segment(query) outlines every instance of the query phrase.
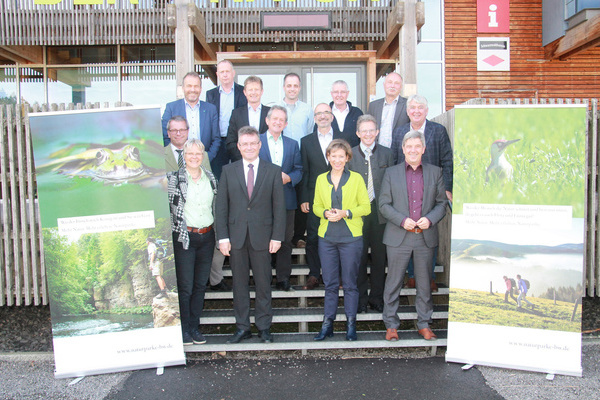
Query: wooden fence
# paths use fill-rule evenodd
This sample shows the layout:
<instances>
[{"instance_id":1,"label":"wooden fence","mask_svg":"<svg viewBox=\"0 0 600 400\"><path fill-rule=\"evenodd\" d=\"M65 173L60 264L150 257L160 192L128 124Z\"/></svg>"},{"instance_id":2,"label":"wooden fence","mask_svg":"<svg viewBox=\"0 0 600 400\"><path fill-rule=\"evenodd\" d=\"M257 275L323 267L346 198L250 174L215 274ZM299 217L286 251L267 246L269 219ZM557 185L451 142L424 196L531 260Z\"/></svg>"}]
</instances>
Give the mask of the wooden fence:
<instances>
[{"instance_id":1,"label":"wooden fence","mask_svg":"<svg viewBox=\"0 0 600 400\"><path fill-rule=\"evenodd\" d=\"M30 112L51 111L90 108L100 108L100 103L84 105L56 105L37 107L32 109L24 105L0 105L0 306L43 305L48 304L48 298L39 213L36 197L36 189L32 149L29 131L28 116ZM585 257L585 286L587 296L600 296L600 236L597 231L600 224L598 213L598 168L600 161L598 151L600 147L598 131L599 110L597 100L550 100L520 99L500 100L477 99L467 102L471 104L557 104L584 103L588 104L588 133L586 161L587 165ZM444 265L444 272L446 284L450 262L450 219L446 218L441 226L443 239L440 244L439 255L440 264ZM446 126L452 141L454 124L454 109L432 119Z\"/></svg>"}]
</instances>

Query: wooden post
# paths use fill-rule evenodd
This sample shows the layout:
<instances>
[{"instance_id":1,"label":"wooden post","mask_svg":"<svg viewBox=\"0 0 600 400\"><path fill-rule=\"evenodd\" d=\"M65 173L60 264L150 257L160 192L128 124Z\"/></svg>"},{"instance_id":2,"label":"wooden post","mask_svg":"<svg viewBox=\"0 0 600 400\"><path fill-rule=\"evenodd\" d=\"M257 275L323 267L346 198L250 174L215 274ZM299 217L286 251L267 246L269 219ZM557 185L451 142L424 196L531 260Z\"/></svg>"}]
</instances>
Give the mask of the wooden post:
<instances>
[{"instance_id":1,"label":"wooden post","mask_svg":"<svg viewBox=\"0 0 600 400\"><path fill-rule=\"evenodd\" d=\"M417 63L417 56L416 52L417 42L417 23L416 0L404 0L405 11L404 16L405 18L404 23L400 30L399 39L399 72L403 78L403 91L402 95L406 97L417 93L417 73L416 69Z\"/></svg>"},{"instance_id":2,"label":"wooden post","mask_svg":"<svg viewBox=\"0 0 600 400\"><path fill-rule=\"evenodd\" d=\"M181 88L183 78L187 72L194 71L194 38L193 33L188 23L188 6L193 0L175 0L174 2L176 9L175 47L176 68L177 98L183 98L183 92Z\"/></svg>"}]
</instances>

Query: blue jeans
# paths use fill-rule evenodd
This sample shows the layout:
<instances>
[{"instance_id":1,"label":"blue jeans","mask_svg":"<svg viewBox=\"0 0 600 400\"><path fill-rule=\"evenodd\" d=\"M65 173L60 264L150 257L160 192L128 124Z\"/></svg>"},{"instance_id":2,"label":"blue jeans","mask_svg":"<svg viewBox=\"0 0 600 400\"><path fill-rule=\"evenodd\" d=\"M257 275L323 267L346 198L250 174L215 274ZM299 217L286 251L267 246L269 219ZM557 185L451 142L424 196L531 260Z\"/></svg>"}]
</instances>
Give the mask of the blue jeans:
<instances>
[{"instance_id":1,"label":"blue jeans","mask_svg":"<svg viewBox=\"0 0 600 400\"><path fill-rule=\"evenodd\" d=\"M349 243L335 243L323 238L319 237L318 250L321 262L322 274L325 287L325 301L324 317L335 320L337 314L337 310L339 297L339 287L340 269L341 271L342 282L344 293L344 303L345 313L347 317L355 318L357 313L359 297L357 285L357 281L363 245L363 237L357 237L356 240Z\"/></svg>"},{"instance_id":2,"label":"blue jeans","mask_svg":"<svg viewBox=\"0 0 600 400\"><path fill-rule=\"evenodd\" d=\"M190 332L198 327L200 318L204 303L205 291L211 268L213 252L215 245L215 240L214 229L204 234L201 234L189 232L190 243L188 250L184 249L182 243L177 240L179 234L173 234L173 240L179 303L180 309L182 332Z\"/></svg>"}]
</instances>

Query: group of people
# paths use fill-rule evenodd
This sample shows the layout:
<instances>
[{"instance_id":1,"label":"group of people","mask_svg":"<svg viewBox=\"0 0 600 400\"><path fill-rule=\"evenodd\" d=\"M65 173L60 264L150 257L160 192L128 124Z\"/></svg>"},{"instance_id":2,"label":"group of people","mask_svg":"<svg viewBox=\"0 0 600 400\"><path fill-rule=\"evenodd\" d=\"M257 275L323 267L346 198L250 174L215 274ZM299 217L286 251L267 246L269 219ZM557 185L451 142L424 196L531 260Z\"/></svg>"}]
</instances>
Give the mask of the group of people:
<instances>
[{"instance_id":1,"label":"group of people","mask_svg":"<svg viewBox=\"0 0 600 400\"><path fill-rule=\"evenodd\" d=\"M232 272L233 304L237 330L226 342L237 343L251 337L249 277L251 268L255 285L255 323L260 340L266 343L273 342L271 297L272 263L276 271L276 289L292 291L290 281L292 247L305 245L309 274L302 289L313 290L319 286L321 275L325 289L325 308L322 328L313 340L322 340L333 335L340 287L344 289L344 307L347 323L346 340L357 340L356 315L370 308L383 313L387 340L397 340L399 294L410 263L408 287L415 287L419 334L428 340L437 338L429 327L433 310L431 291L437 289L433 273L438 243L437 223L444 217L447 201L452 199L452 152L447 132L443 126L427 120L427 100L421 96L401 97L402 77L394 72L387 75L384 82L386 96L370 103L367 115L348 101L349 89L345 81L337 81L332 84L330 103L319 103L313 110L299 99L301 80L297 74L289 73L283 78L284 100L271 107L262 104L263 84L258 76L249 76L242 86L234 82L235 72L230 61L217 63L218 86L206 93L207 102L199 101L202 81L196 73L187 73L182 82L184 98L167 104L163 117L163 127L170 207L183 339L184 345L205 343L199 324L206 290L229 290L222 273L224 257L228 256ZM370 247L371 271L367 273Z\"/></svg>"},{"instance_id":2,"label":"group of people","mask_svg":"<svg viewBox=\"0 0 600 400\"><path fill-rule=\"evenodd\" d=\"M504 302L509 304L508 298L509 296L517 305L517 309L522 308L522 302L524 302L531 307L532 310L534 310L536 306L527 299L527 293L529 289L529 281L522 278L520 274L516 274L517 279L516 282L513 278L509 278L506 276L502 276L505 282L506 288ZM518 297L516 299L514 295L516 293L518 293Z\"/></svg>"}]
</instances>

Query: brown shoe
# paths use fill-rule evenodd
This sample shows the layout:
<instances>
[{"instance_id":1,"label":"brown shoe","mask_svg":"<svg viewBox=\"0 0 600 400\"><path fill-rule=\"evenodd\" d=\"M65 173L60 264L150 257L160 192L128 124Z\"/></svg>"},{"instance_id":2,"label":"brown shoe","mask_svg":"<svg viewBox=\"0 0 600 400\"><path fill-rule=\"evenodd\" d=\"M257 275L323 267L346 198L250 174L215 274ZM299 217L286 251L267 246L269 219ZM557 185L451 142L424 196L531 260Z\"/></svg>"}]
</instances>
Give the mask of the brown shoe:
<instances>
[{"instance_id":1,"label":"brown shoe","mask_svg":"<svg viewBox=\"0 0 600 400\"><path fill-rule=\"evenodd\" d=\"M302 239L301 239L297 241L296 246L298 248L305 248L306 246L306 241Z\"/></svg>"},{"instance_id":2,"label":"brown shoe","mask_svg":"<svg viewBox=\"0 0 600 400\"><path fill-rule=\"evenodd\" d=\"M397 333L397 329L389 328L386 332L386 340L391 341L395 341L399 340L398 334Z\"/></svg>"},{"instance_id":3,"label":"brown shoe","mask_svg":"<svg viewBox=\"0 0 600 400\"><path fill-rule=\"evenodd\" d=\"M414 288L416 287L416 283L415 278L409 278L406 287L409 288Z\"/></svg>"},{"instance_id":4,"label":"brown shoe","mask_svg":"<svg viewBox=\"0 0 600 400\"><path fill-rule=\"evenodd\" d=\"M431 293L432 292L438 292L438 287L434 279L431 279L430 284Z\"/></svg>"},{"instance_id":5,"label":"brown shoe","mask_svg":"<svg viewBox=\"0 0 600 400\"><path fill-rule=\"evenodd\" d=\"M312 290L319 286L319 279L313 276L309 276L307 281L305 285L303 287L304 290Z\"/></svg>"},{"instance_id":6,"label":"brown shoe","mask_svg":"<svg viewBox=\"0 0 600 400\"><path fill-rule=\"evenodd\" d=\"M425 328L418 330L418 332L425 340L436 340L437 338L437 337L432 331L430 328Z\"/></svg>"}]
</instances>

